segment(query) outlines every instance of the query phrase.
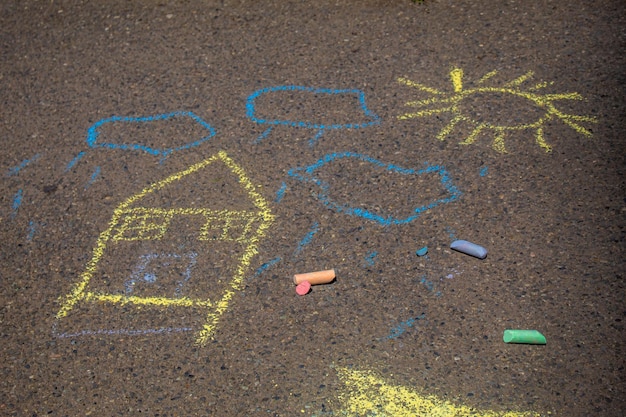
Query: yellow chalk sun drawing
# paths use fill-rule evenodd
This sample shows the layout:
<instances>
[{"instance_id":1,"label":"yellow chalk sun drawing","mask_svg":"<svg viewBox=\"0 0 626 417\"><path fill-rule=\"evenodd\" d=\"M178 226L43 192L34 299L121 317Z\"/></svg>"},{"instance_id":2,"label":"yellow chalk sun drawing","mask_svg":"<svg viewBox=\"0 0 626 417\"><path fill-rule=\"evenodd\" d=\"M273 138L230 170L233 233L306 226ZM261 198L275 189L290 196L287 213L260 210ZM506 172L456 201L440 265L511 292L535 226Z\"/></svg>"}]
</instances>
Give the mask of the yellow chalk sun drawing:
<instances>
[{"instance_id":1,"label":"yellow chalk sun drawing","mask_svg":"<svg viewBox=\"0 0 626 417\"><path fill-rule=\"evenodd\" d=\"M444 92L410 80L406 78L398 78L399 83L415 88L432 96L423 100L406 102L406 106L417 107L418 111L401 114L398 119L403 120L445 113L452 115L450 122L438 133L437 138L442 140L462 123L470 124L472 132L460 143L464 145L472 145L481 134L493 134L492 148L501 153L506 153L505 136L507 132L526 130L534 130L536 143L548 153L553 149L544 139L544 127L549 120L558 119L579 133L590 138L593 133L579 123L583 122L596 123L595 117L567 114L557 109L554 103L561 100L583 100L579 93L541 94L539 91L552 83L542 82L523 89L523 84L532 79L535 74L531 71L499 87L485 85L498 71L493 71L482 77L477 83L477 87L463 88L463 69L453 68L449 74L453 88L453 92ZM495 116L489 121L489 109L477 108L474 104L483 100L490 100L495 103L508 100L532 106L527 113L532 113L529 121L509 120L498 120ZM519 113L512 116L509 112L509 116L520 117Z\"/></svg>"}]
</instances>

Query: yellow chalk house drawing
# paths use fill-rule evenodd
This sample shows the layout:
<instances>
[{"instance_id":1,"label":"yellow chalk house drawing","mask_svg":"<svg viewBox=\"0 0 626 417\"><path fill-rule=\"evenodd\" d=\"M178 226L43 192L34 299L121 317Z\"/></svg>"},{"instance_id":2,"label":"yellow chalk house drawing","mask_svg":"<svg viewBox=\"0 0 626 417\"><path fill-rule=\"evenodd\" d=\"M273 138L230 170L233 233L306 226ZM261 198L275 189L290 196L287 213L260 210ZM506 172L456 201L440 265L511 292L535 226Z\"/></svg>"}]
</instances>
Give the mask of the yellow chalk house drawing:
<instances>
[{"instance_id":1,"label":"yellow chalk house drawing","mask_svg":"<svg viewBox=\"0 0 626 417\"><path fill-rule=\"evenodd\" d=\"M402 77L398 79L398 83L414 88L431 96L423 100L411 101L405 104L419 110L400 115L397 119L404 120L447 113L453 117L448 124L438 133L437 138L442 140L464 121L474 129L460 144L467 145L473 144L481 133L492 133L494 138L492 144L493 149L501 153L506 153L505 136L507 132L526 130L534 130L536 143L547 152L551 151L551 146L544 140L544 127L547 122L553 119L558 119L579 133L587 137L592 137L592 132L582 126L581 122L596 123L595 117L567 114L557 109L554 103L560 100L583 100L579 93L541 94L540 90L551 84L546 82L538 83L527 88L522 87L524 83L531 80L534 74L530 71L498 88L484 84L496 75L497 71L490 72L482 77L474 88L465 88L463 84L463 70L459 68L453 68L450 73L450 77L452 84L452 92L441 91ZM532 106L542 114L538 119L518 124L484 120L478 120L468 112L465 106L470 100L492 96L493 100L504 99L525 99Z\"/></svg>"},{"instance_id":2,"label":"yellow chalk house drawing","mask_svg":"<svg viewBox=\"0 0 626 417\"><path fill-rule=\"evenodd\" d=\"M339 396L342 408L338 414L352 417L361 416L392 417L413 417L417 416L430 417L540 417L540 414L529 411L504 411L480 410L464 405L455 404L432 395L424 395L403 386L393 385L372 372L345 368L339 368L338 375L344 387Z\"/></svg>"},{"instance_id":3,"label":"yellow chalk house drawing","mask_svg":"<svg viewBox=\"0 0 626 417\"><path fill-rule=\"evenodd\" d=\"M91 258L79 280L65 297L61 299L61 306L55 317L60 320L67 317L70 311L82 303L107 303L121 305L147 306L164 308L193 307L207 311L203 327L196 332L196 341L200 344L207 342L213 336L221 316L228 308L236 291L241 289L243 281L261 240L274 220L268 204L249 179L243 169L232 160L225 152L219 152L213 156L151 185L120 203L114 211L108 226L99 236ZM173 219L186 216L204 219L197 236L198 241L235 242L243 247L232 277L221 296L215 299L181 296L140 296L124 294L107 293L90 289L90 283L97 275L102 258L111 246L123 242L160 241L168 231ZM219 162L223 163L235 177L254 207L254 210L213 210L205 208L187 207L177 207L165 208L136 206L146 197L174 183L211 165Z\"/></svg>"}]
</instances>

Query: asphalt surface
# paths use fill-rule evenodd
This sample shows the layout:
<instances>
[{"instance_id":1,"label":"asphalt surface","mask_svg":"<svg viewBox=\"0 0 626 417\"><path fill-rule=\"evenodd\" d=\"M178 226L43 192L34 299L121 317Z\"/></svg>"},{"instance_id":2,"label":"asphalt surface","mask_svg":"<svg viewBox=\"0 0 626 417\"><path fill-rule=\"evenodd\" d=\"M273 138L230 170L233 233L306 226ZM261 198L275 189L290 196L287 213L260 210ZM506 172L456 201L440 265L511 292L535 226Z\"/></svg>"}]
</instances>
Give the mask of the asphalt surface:
<instances>
[{"instance_id":1,"label":"asphalt surface","mask_svg":"<svg viewBox=\"0 0 626 417\"><path fill-rule=\"evenodd\" d=\"M0 415L15 416L539 416L622 416L626 414L625 363L625 86L626 4L622 1L324 1L5 1L0 4L0 245ZM335 269L336 279L297 296L293 274ZM537 330L547 344L504 343L506 329ZM475 243L488 251L484 259L449 248L457 239Z\"/></svg>"}]
</instances>

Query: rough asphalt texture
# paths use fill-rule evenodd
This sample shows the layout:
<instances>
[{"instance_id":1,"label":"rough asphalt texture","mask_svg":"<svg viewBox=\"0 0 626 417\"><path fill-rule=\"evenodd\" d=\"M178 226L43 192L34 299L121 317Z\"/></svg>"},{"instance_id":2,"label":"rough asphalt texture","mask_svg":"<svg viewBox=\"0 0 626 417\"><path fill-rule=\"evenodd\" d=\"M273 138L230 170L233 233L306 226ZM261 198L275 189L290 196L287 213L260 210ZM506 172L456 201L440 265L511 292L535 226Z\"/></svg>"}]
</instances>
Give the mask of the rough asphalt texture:
<instances>
[{"instance_id":1,"label":"rough asphalt texture","mask_svg":"<svg viewBox=\"0 0 626 417\"><path fill-rule=\"evenodd\" d=\"M545 416L625 416L625 204L626 4L622 1L398 1L3 1L0 7L0 166L3 170L0 185L0 414L10 416L337 416L350 414L342 369L370 372L395 387L486 412L529 411ZM337 270L337 280L298 297L292 274L331 268ZM248 213L260 210L244 187L247 180L267 206L267 229L259 218L238 228L241 239L221 233ZM546 337L547 345L510 345L501 341L504 329L539 329ZM484 261L448 249L454 239L466 239L488 248ZM233 292L218 315L203 305L182 306L166 300L210 299L215 304L229 289ZM105 295L98 300L71 296L90 270L89 292ZM219 159L175 182L181 172L217 155L226 155L232 166ZM145 224L169 220L167 239ZM197 342L208 316L216 326L203 343ZM162 189L128 200L166 179ZM203 214L218 226L203 230ZM68 300L79 300L64 316ZM123 230L124 218L136 224ZM427 245L426 257L415 253Z\"/></svg>"}]
</instances>

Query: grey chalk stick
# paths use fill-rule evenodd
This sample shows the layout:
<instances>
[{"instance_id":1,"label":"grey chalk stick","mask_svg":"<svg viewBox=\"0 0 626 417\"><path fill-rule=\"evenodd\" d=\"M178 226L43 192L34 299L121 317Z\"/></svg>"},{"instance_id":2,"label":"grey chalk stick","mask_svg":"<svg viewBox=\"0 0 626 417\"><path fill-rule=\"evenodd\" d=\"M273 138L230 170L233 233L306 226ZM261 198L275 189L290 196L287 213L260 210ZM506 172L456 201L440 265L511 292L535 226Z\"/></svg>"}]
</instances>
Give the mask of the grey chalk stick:
<instances>
[{"instance_id":1,"label":"grey chalk stick","mask_svg":"<svg viewBox=\"0 0 626 417\"><path fill-rule=\"evenodd\" d=\"M481 246L468 241L462 240L457 240L451 243L450 248L457 251L476 257L480 259L484 259L487 255L487 250Z\"/></svg>"}]
</instances>

